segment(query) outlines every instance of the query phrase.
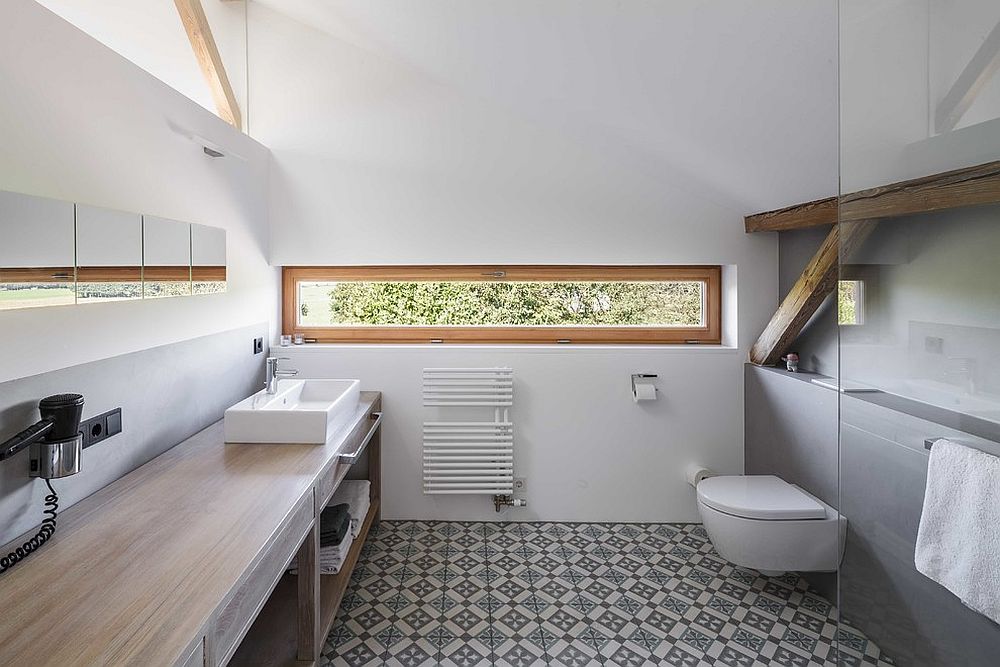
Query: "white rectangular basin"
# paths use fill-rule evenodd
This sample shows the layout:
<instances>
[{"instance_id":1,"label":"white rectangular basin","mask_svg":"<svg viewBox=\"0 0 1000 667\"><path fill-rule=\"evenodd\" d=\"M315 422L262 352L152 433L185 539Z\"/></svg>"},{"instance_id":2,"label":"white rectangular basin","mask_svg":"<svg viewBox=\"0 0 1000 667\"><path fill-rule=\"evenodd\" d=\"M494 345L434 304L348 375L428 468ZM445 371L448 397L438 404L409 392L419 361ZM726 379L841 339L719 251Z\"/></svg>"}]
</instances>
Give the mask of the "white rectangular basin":
<instances>
[{"instance_id":1,"label":"white rectangular basin","mask_svg":"<svg viewBox=\"0 0 1000 667\"><path fill-rule=\"evenodd\" d=\"M272 395L263 390L227 409L224 418L225 441L229 443L325 444L355 411L360 398L359 379L317 379L295 380L283 379L277 381L277 391Z\"/></svg>"}]
</instances>

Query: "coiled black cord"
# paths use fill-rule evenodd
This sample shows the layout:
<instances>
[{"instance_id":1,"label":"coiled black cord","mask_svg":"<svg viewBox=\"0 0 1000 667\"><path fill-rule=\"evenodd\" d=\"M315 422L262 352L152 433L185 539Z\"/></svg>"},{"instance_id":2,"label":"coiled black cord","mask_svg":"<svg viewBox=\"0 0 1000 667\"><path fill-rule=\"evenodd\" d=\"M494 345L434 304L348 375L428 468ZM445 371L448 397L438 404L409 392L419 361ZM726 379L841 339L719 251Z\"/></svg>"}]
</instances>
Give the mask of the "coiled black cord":
<instances>
[{"instance_id":1,"label":"coiled black cord","mask_svg":"<svg viewBox=\"0 0 1000 667\"><path fill-rule=\"evenodd\" d=\"M38 533L12 552L0 558L0 573L4 572L41 547L54 533L56 529L56 521L58 506L58 496L53 488L49 479L44 479L50 493L46 495L44 500L46 507L43 513L47 515L43 520Z\"/></svg>"}]
</instances>

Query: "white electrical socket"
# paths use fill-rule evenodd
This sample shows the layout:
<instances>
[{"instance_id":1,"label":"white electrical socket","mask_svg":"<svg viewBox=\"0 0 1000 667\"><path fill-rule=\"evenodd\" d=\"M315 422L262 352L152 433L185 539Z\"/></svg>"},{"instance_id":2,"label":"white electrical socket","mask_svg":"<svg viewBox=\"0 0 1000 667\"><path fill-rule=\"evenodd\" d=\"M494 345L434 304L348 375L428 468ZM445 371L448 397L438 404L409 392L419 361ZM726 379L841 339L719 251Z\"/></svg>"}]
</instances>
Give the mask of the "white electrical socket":
<instances>
[{"instance_id":1,"label":"white electrical socket","mask_svg":"<svg viewBox=\"0 0 1000 667\"><path fill-rule=\"evenodd\" d=\"M513 493L522 493L526 492L526 478L521 477L519 478L514 478L513 483Z\"/></svg>"}]
</instances>

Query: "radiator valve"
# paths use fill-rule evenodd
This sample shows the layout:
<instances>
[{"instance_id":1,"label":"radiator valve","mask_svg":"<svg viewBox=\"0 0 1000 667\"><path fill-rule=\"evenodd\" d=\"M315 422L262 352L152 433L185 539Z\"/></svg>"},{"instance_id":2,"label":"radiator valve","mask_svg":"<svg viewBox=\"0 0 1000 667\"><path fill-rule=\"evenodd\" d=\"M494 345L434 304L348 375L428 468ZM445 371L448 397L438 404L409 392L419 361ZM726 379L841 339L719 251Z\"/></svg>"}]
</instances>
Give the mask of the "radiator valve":
<instances>
[{"instance_id":1,"label":"radiator valve","mask_svg":"<svg viewBox=\"0 0 1000 667\"><path fill-rule=\"evenodd\" d=\"M515 498L509 495L497 495L493 496L494 505L495 505L496 512L500 512L502 507L527 507L527 499Z\"/></svg>"}]
</instances>

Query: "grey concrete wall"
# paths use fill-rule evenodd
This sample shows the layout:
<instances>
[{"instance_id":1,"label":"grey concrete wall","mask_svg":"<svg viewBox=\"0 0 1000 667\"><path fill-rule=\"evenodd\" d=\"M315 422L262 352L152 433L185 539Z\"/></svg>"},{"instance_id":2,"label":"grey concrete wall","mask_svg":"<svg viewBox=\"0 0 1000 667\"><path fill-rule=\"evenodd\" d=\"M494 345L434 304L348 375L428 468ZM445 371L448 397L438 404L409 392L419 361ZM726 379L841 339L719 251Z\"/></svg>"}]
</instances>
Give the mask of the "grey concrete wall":
<instances>
[{"instance_id":1,"label":"grey concrete wall","mask_svg":"<svg viewBox=\"0 0 1000 667\"><path fill-rule=\"evenodd\" d=\"M37 400L56 393L73 392L85 395L84 418L118 407L122 407L123 432L85 450L80 474L52 481L62 510L91 494L221 418L226 408L262 387L265 354L252 355L252 338L268 334L268 323L255 325L19 379L0 383L0 441L38 420ZM34 528L41 522L45 483L28 475L28 450L0 463L0 545Z\"/></svg>"},{"instance_id":2,"label":"grey concrete wall","mask_svg":"<svg viewBox=\"0 0 1000 667\"><path fill-rule=\"evenodd\" d=\"M805 372L794 374L778 369L757 367L748 363L745 368L745 457L747 474L772 474L799 486L834 507L838 506L838 392L811 383L810 379L817 376ZM805 576L815 590L835 604L837 598L837 573L811 573Z\"/></svg>"},{"instance_id":3,"label":"grey concrete wall","mask_svg":"<svg viewBox=\"0 0 1000 667\"><path fill-rule=\"evenodd\" d=\"M970 610L946 589L915 571L914 550L926 482L928 453L922 445L925 437L955 437L965 443L996 448L987 441L846 395L842 403L841 470L841 511L850 519L847 547L840 573L840 603L842 616L863 631L900 665L926 666L961 665L970 667L996 665L1000 649L1000 627Z\"/></svg>"},{"instance_id":4,"label":"grey concrete wall","mask_svg":"<svg viewBox=\"0 0 1000 667\"><path fill-rule=\"evenodd\" d=\"M839 507L849 521L847 548L839 574L840 612L901 665L994 665L1000 652L1000 628L966 607L945 589L917 572L913 564L916 534L922 509L927 470L923 438L952 435L970 443L987 441L956 428L975 431L972 419L1000 413L1000 297L995 287L1000 269L995 259L1000 250L999 207L982 207L935 216L923 216L883 223L851 265L842 268L843 277L865 282L864 324L838 329L831 297L794 344L805 368L868 384L914 400L891 400L891 395L844 395L840 408L838 445L838 393L808 384L806 375L791 376L775 369L746 369L746 472L777 474ZM826 232L810 230L780 234L780 290L785 295ZM836 589L836 579L811 574L810 582L829 598ZM932 419L944 406L952 411L951 419Z\"/></svg>"},{"instance_id":5,"label":"grey concrete wall","mask_svg":"<svg viewBox=\"0 0 1000 667\"><path fill-rule=\"evenodd\" d=\"M746 364L746 470L748 474L773 474L799 486L834 507L838 506L838 417L837 392L811 383L809 379L815 375L805 373L793 374L775 369L762 368Z\"/></svg>"}]
</instances>

